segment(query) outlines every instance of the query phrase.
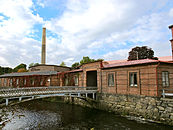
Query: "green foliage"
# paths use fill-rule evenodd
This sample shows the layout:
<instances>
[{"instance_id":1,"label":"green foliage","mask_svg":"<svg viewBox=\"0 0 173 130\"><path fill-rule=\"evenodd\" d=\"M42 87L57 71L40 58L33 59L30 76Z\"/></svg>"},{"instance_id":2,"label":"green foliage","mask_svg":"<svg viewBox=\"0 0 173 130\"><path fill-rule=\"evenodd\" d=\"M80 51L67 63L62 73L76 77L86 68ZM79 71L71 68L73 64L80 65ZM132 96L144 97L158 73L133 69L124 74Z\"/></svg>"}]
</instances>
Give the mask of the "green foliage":
<instances>
[{"instance_id":1,"label":"green foliage","mask_svg":"<svg viewBox=\"0 0 173 130\"><path fill-rule=\"evenodd\" d=\"M72 64L72 68L76 68L80 66L81 65L88 63L90 63L100 61L104 61L104 59L100 59L94 60L96 59L91 59L87 56L84 56L82 60L81 59L80 63L78 62L74 62L76 63Z\"/></svg>"},{"instance_id":2,"label":"green foliage","mask_svg":"<svg viewBox=\"0 0 173 130\"><path fill-rule=\"evenodd\" d=\"M88 63L96 61L94 59L90 59L87 55L86 57L82 57L84 58L80 61L80 65Z\"/></svg>"},{"instance_id":3,"label":"green foliage","mask_svg":"<svg viewBox=\"0 0 173 130\"><path fill-rule=\"evenodd\" d=\"M30 67L35 66L40 64L38 63L30 63L29 66Z\"/></svg>"},{"instance_id":4,"label":"green foliage","mask_svg":"<svg viewBox=\"0 0 173 130\"><path fill-rule=\"evenodd\" d=\"M62 66L66 67L64 66L66 66L65 62L61 61L63 62L59 65Z\"/></svg>"},{"instance_id":5,"label":"green foliage","mask_svg":"<svg viewBox=\"0 0 173 130\"><path fill-rule=\"evenodd\" d=\"M132 60L147 59L159 59L156 57L154 57L154 51L150 48L146 46L138 47L138 46L134 48L132 48L132 49L129 53L129 54L128 60Z\"/></svg>"},{"instance_id":6,"label":"green foliage","mask_svg":"<svg viewBox=\"0 0 173 130\"><path fill-rule=\"evenodd\" d=\"M72 68L78 68L76 67L80 66L79 62L74 62L76 63L72 64Z\"/></svg>"},{"instance_id":7,"label":"green foliage","mask_svg":"<svg viewBox=\"0 0 173 130\"><path fill-rule=\"evenodd\" d=\"M13 72L18 72L19 69L24 68L26 70L27 65L22 63L23 64L21 64L17 66L13 69Z\"/></svg>"},{"instance_id":8,"label":"green foliage","mask_svg":"<svg viewBox=\"0 0 173 130\"><path fill-rule=\"evenodd\" d=\"M8 73L10 73L14 70L12 68L6 67L1 67L0 65L0 75L3 74Z\"/></svg>"}]
</instances>

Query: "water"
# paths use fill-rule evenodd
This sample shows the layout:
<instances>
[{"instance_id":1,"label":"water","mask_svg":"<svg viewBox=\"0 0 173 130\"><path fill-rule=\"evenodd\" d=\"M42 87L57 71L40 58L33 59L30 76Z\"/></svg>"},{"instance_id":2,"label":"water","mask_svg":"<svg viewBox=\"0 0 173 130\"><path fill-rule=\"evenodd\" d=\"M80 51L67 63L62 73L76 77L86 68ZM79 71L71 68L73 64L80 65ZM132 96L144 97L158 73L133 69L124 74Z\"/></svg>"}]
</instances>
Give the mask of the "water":
<instances>
[{"instance_id":1,"label":"water","mask_svg":"<svg viewBox=\"0 0 173 130\"><path fill-rule=\"evenodd\" d=\"M142 123L135 121L129 120L126 118L103 111L93 109L85 108L79 106L66 104L62 103L56 103L34 100L36 101L31 101L23 103L10 107L8 107L3 110L7 115L3 116L4 117L0 120L2 129L5 130L65 130L90 130L88 129L95 130L170 130L168 129L173 130L173 127L169 126L162 125L154 123L148 123L144 122Z\"/></svg>"}]
</instances>

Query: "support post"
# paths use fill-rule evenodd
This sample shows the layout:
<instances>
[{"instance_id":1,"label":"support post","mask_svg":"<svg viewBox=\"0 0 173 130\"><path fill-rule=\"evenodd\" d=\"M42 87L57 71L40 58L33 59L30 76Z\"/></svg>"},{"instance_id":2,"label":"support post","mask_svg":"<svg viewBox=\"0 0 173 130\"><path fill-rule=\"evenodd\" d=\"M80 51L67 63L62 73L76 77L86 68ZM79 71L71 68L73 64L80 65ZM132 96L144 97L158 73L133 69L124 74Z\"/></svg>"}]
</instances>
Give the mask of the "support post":
<instances>
[{"instance_id":1,"label":"support post","mask_svg":"<svg viewBox=\"0 0 173 130\"><path fill-rule=\"evenodd\" d=\"M19 102L21 102L22 98L23 97L19 97Z\"/></svg>"},{"instance_id":2,"label":"support post","mask_svg":"<svg viewBox=\"0 0 173 130\"><path fill-rule=\"evenodd\" d=\"M8 100L10 99L6 98L6 107L8 104Z\"/></svg>"},{"instance_id":3,"label":"support post","mask_svg":"<svg viewBox=\"0 0 173 130\"><path fill-rule=\"evenodd\" d=\"M95 99L95 93L93 93L93 99Z\"/></svg>"},{"instance_id":4,"label":"support post","mask_svg":"<svg viewBox=\"0 0 173 130\"><path fill-rule=\"evenodd\" d=\"M164 99L165 97L165 90L163 88L163 93L162 94Z\"/></svg>"},{"instance_id":5,"label":"support post","mask_svg":"<svg viewBox=\"0 0 173 130\"><path fill-rule=\"evenodd\" d=\"M88 93L86 93L86 99L88 97Z\"/></svg>"},{"instance_id":6,"label":"support post","mask_svg":"<svg viewBox=\"0 0 173 130\"><path fill-rule=\"evenodd\" d=\"M78 97L80 97L80 93L78 93Z\"/></svg>"}]
</instances>

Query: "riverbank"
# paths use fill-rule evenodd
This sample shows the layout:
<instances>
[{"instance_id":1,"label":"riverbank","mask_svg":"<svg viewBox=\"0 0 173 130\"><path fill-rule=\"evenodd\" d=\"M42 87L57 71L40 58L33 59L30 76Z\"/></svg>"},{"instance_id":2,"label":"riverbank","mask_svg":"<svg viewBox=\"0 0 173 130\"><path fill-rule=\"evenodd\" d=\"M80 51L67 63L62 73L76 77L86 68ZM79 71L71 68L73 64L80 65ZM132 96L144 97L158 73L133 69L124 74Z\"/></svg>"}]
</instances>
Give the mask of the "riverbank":
<instances>
[{"instance_id":1,"label":"riverbank","mask_svg":"<svg viewBox=\"0 0 173 130\"><path fill-rule=\"evenodd\" d=\"M96 100L93 100L90 98L67 97L53 97L41 99L34 99L36 100L40 100L52 102L64 102L68 104L72 104L79 105L83 107L85 107L92 108L102 110L123 116L133 120L142 121L153 122L160 123L173 126L173 99L162 98L150 97L142 96L122 95L102 94L97 94ZM10 105L15 105L16 103L18 104L19 102L15 102Z\"/></svg>"},{"instance_id":2,"label":"riverbank","mask_svg":"<svg viewBox=\"0 0 173 130\"><path fill-rule=\"evenodd\" d=\"M63 101L58 99L57 97L51 99L52 101L53 102L49 101L39 100L41 99L21 103L13 106L11 106L3 107L7 114L5 118L7 119L2 122L5 122L3 128L1 129L7 130L11 129L15 130L24 129L32 129L36 130L40 129L49 130L55 130L59 129L64 130L76 130L74 129L83 130L87 130L92 129L97 130L108 129L113 130L111 129L124 130L144 130L148 129L155 130L172 130L172 127L154 123L141 122L133 120L130 120L119 115L113 114L110 112L108 112L96 109L91 109L87 107L82 107L78 105L73 105L65 103L60 103Z\"/></svg>"},{"instance_id":3,"label":"riverbank","mask_svg":"<svg viewBox=\"0 0 173 130\"><path fill-rule=\"evenodd\" d=\"M133 119L138 120L146 120L150 122L162 123L164 124L173 126L173 99L162 98L152 97L141 96L123 95L101 94L97 94L97 100L95 101L88 98L88 99L79 98L73 97L64 97L64 101L68 103L79 105L85 107L94 108L98 109L103 110L117 114L119 114L123 116L135 118Z\"/></svg>"}]
</instances>

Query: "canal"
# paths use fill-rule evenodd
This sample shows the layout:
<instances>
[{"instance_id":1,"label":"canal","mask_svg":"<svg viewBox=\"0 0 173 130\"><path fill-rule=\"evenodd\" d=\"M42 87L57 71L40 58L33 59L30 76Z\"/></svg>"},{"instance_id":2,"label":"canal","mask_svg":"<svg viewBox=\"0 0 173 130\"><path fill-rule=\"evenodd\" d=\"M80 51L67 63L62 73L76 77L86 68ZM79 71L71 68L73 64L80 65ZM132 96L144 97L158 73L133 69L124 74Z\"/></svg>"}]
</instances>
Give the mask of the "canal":
<instances>
[{"instance_id":1,"label":"canal","mask_svg":"<svg viewBox=\"0 0 173 130\"><path fill-rule=\"evenodd\" d=\"M50 102L39 100L34 100L36 101L31 101L22 103L14 106L9 106L5 108L1 109L0 124L0 129L7 130L91 130L145 130L172 130L173 128L173 127L154 123L152 123L130 120L124 117L107 112L99 110L87 108L84 108L79 106L67 104L59 102Z\"/></svg>"}]
</instances>

